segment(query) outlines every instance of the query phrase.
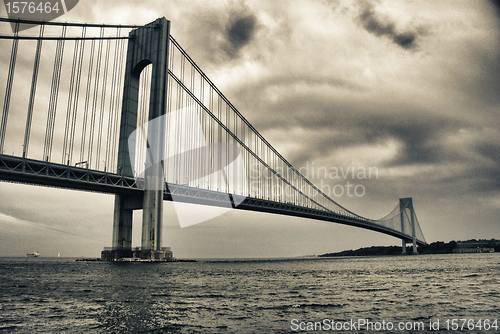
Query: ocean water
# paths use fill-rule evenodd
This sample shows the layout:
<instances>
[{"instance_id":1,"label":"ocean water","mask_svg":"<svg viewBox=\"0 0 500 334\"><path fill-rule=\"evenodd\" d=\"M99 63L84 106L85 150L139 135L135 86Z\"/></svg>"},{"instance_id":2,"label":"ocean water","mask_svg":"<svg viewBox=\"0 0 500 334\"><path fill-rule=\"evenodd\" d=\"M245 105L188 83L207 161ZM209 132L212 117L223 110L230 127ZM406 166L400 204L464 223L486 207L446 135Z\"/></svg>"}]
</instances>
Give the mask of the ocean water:
<instances>
[{"instance_id":1,"label":"ocean water","mask_svg":"<svg viewBox=\"0 0 500 334\"><path fill-rule=\"evenodd\" d=\"M217 262L201 261L194 263L128 263L76 262L72 259L18 258L0 258L0 331L8 333L277 333L310 332L314 329L323 332L363 333L388 332L425 333L440 328L441 333L464 332L473 333L500 332L500 324L495 328L495 320L500 317L500 253L488 254L465 254L288 260L228 261ZM416 328L421 323L424 327Z\"/></svg>"}]
</instances>

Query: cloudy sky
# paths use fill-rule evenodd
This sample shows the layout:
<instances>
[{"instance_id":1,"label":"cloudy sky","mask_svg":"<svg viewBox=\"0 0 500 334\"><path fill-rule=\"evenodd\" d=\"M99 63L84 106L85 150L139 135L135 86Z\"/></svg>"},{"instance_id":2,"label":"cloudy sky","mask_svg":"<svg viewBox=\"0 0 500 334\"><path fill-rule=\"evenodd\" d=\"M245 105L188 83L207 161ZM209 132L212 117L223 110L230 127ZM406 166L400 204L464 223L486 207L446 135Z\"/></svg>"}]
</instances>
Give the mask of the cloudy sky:
<instances>
[{"instance_id":1,"label":"cloudy sky","mask_svg":"<svg viewBox=\"0 0 500 334\"><path fill-rule=\"evenodd\" d=\"M368 179L336 179L310 177L313 182L333 185L348 181L362 185L366 191L363 196L332 196L337 202L365 217L379 218L390 212L402 197L412 197L421 227L428 242L500 237L500 1L388 1L297 0L287 1L250 0L246 1L112 1L81 0L79 4L58 21L98 23L145 24L163 16L171 21L171 33L175 38L232 103L271 144L296 167L377 167L379 176ZM181 229L171 202L164 202L164 245L171 246L176 257L261 257L317 254L374 245L400 245L398 239L362 229L323 222L236 210L201 224ZM36 250L47 256L99 256L102 247L111 245L113 196L4 183L0 183L0 256L20 256ZM139 246L141 214L134 215L134 246ZM10 42L0 42L10 49Z\"/></svg>"}]
</instances>

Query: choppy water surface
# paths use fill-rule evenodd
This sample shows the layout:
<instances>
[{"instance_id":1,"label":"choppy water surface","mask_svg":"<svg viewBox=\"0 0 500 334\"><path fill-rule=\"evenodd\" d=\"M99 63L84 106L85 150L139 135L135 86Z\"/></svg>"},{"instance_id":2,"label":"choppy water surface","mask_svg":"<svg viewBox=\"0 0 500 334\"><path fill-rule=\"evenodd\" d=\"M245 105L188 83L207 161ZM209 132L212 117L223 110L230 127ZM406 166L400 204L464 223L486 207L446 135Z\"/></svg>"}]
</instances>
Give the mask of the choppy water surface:
<instances>
[{"instance_id":1,"label":"choppy water surface","mask_svg":"<svg viewBox=\"0 0 500 334\"><path fill-rule=\"evenodd\" d=\"M68 332L93 333L290 333L299 326L306 328L308 322L339 321L346 322L364 319L374 322L421 322L425 323L425 332L429 330L429 319L440 320L441 332L456 332L446 329L446 320L465 318L479 320L500 318L500 254L465 254L392 257L347 258L275 261L245 261L181 263L124 263L76 262L72 259L44 259L0 258L0 329L5 332L34 333ZM469 332L486 332L474 326ZM348 332L368 332L357 328ZM487 331L500 333L500 328Z\"/></svg>"}]
</instances>

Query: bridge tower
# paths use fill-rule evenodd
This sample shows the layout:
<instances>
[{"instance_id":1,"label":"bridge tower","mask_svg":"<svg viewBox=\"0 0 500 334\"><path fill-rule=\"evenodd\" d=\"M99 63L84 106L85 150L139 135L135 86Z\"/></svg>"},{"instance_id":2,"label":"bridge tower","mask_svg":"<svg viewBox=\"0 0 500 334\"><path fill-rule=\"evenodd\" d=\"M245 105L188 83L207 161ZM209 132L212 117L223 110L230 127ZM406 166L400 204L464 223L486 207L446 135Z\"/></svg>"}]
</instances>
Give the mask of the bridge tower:
<instances>
[{"instance_id":1,"label":"bridge tower","mask_svg":"<svg viewBox=\"0 0 500 334\"><path fill-rule=\"evenodd\" d=\"M404 235L406 232L405 221L406 209L410 209L410 224L412 232L413 253L414 255L418 254L417 247L416 238L415 215L414 209L413 207L412 198L400 198L400 208L401 230ZM406 240L402 238L402 254L406 254Z\"/></svg>"},{"instance_id":2,"label":"bridge tower","mask_svg":"<svg viewBox=\"0 0 500 334\"><path fill-rule=\"evenodd\" d=\"M148 121L155 119L166 113L167 82L168 76L168 59L170 22L163 17L153 22L130 32L128 45L119 138L118 159L118 173L124 176L134 177L129 150L129 137L137 128L140 74L145 67L152 63L151 86ZM144 175L145 187L144 194L139 197L135 195L115 195L112 249L111 259L126 257L137 256L144 258L162 259L165 255L165 251L161 248L162 236L162 213L164 188L163 173L163 167L161 161L147 168ZM132 218L133 210L143 209L143 216L141 250L139 254L133 254L132 249ZM161 157L164 150L164 129L148 129L149 154L155 157Z\"/></svg>"}]
</instances>

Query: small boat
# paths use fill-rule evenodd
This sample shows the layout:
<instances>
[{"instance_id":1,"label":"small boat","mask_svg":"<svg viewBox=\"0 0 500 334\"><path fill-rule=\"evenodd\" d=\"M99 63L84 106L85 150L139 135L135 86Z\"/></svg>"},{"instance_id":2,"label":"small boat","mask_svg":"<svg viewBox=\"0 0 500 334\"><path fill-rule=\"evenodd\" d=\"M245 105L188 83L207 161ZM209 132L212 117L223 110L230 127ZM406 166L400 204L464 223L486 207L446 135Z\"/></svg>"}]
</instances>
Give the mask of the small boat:
<instances>
[{"instance_id":1,"label":"small boat","mask_svg":"<svg viewBox=\"0 0 500 334\"><path fill-rule=\"evenodd\" d=\"M29 254L27 254L28 259L29 258L34 257L40 257L40 254L37 250L37 252Z\"/></svg>"}]
</instances>

